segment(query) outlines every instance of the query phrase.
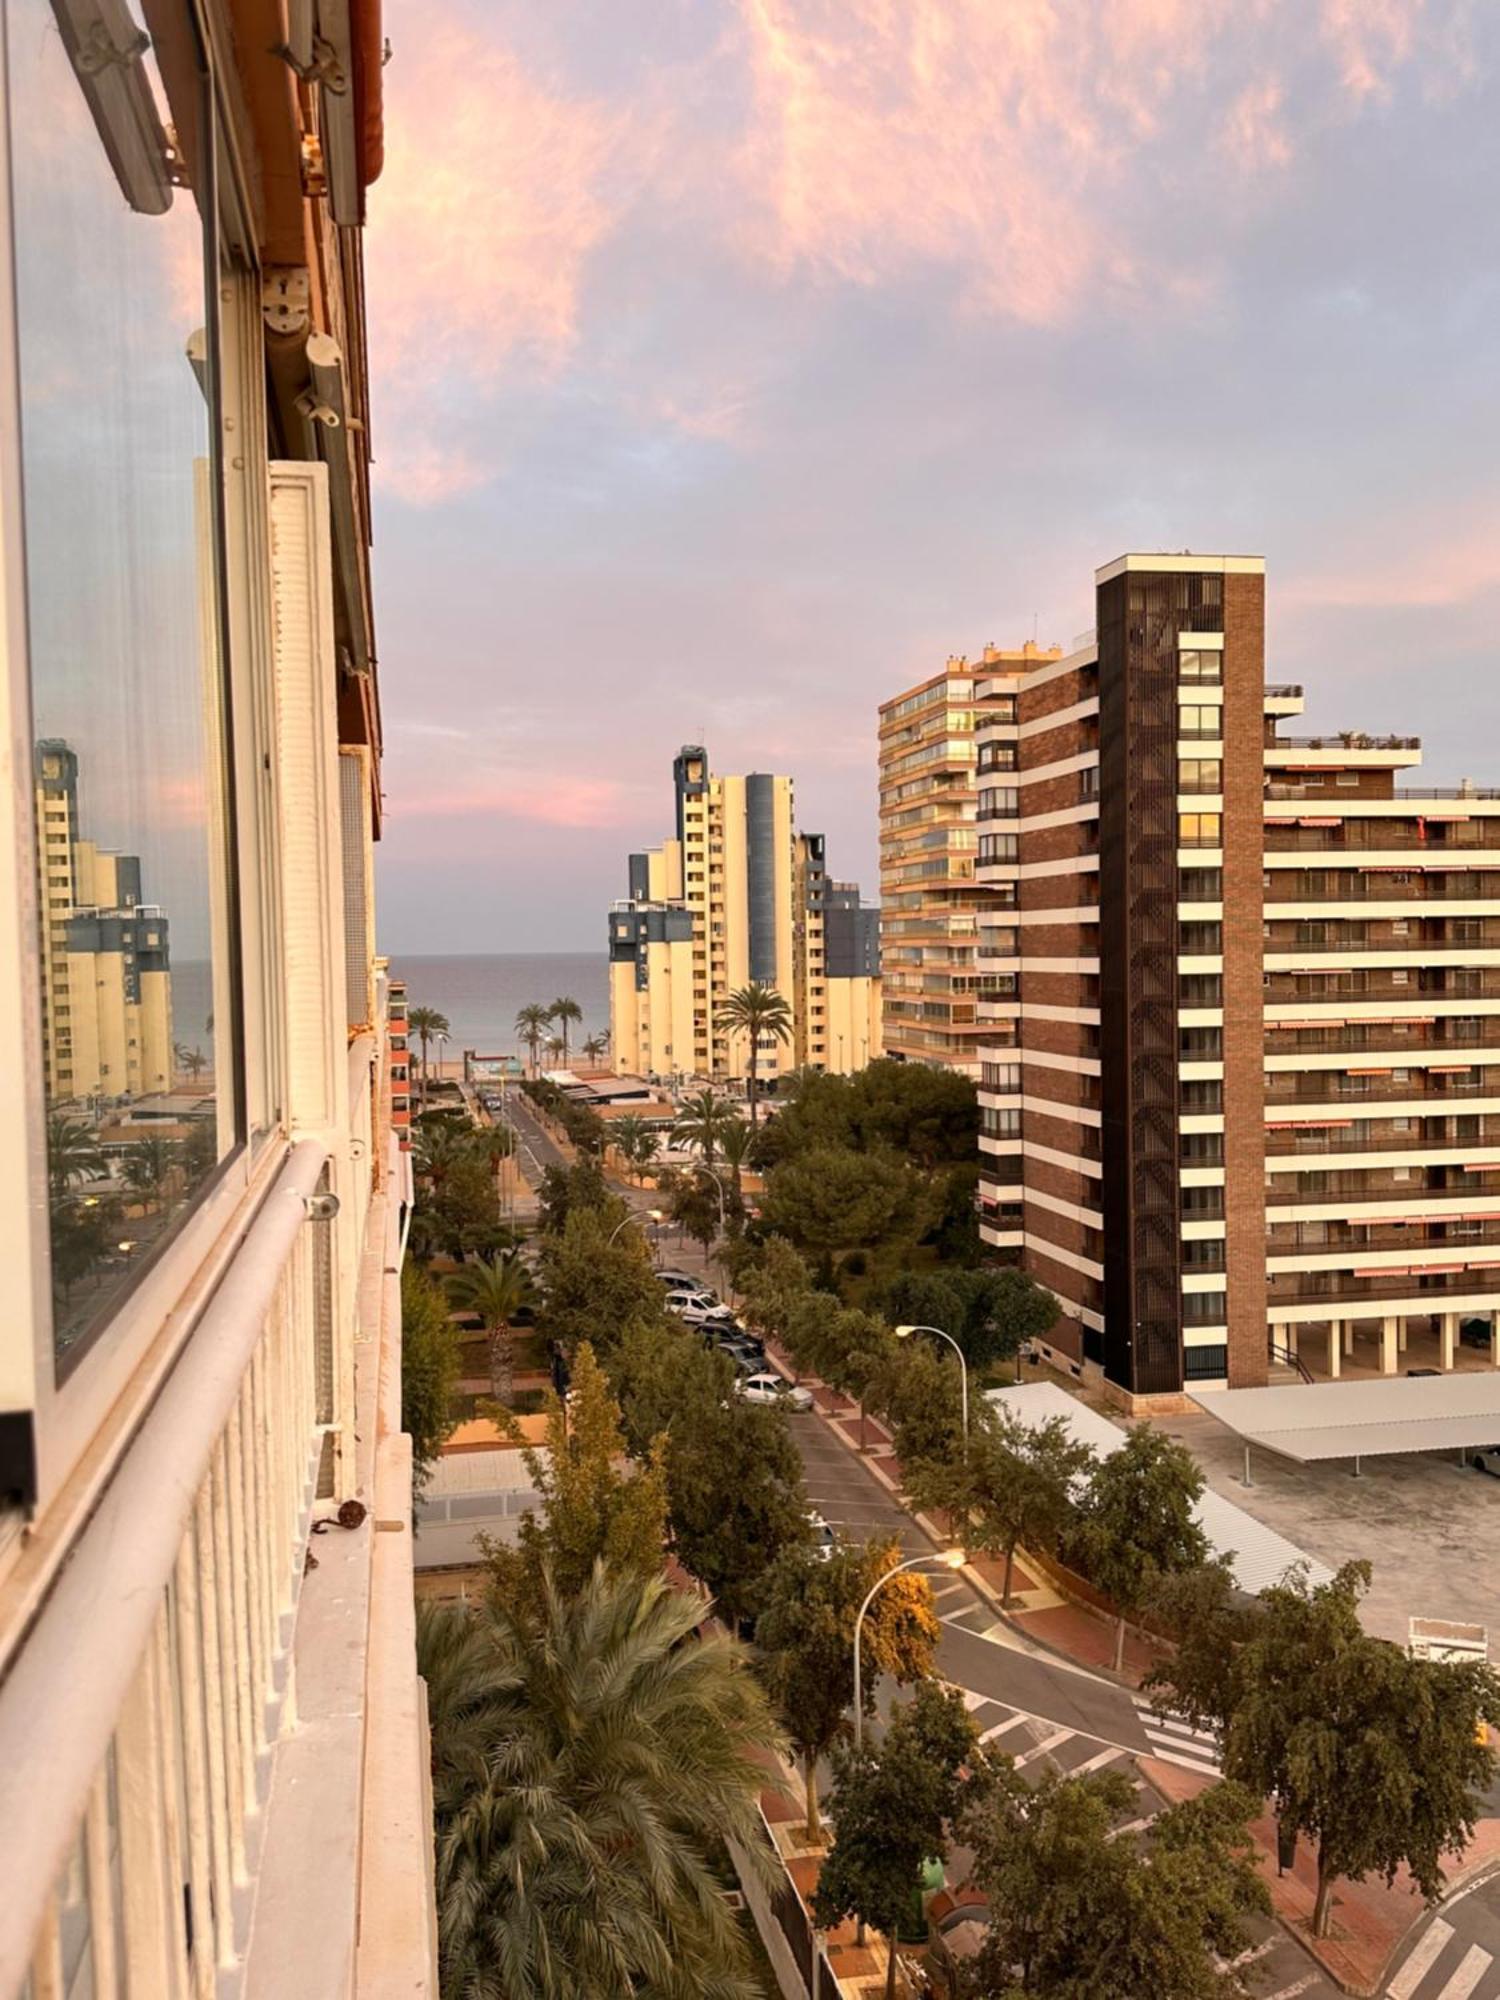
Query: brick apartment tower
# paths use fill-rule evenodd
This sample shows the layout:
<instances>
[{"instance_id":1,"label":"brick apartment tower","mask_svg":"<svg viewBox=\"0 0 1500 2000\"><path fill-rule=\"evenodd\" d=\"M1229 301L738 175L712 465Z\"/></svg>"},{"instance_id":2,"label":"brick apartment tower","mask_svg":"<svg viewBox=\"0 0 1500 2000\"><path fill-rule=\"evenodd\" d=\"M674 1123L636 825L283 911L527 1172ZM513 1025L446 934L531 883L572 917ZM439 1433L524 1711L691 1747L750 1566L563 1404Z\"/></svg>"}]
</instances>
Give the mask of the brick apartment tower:
<instances>
[{"instance_id":1,"label":"brick apartment tower","mask_svg":"<svg viewBox=\"0 0 1500 2000\"><path fill-rule=\"evenodd\" d=\"M1304 690L1264 682L1264 572L1256 557L1127 555L1096 574L1096 630L1056 661L999 665L976 680L982 1128L981 1234L1015 1255L1059 1296L1058 1355L1102 1374L1124 1405L1149 1409L1191 1390L1431 1367L1500 1367L1500 792L1396 788L1397 774L1421 760L1415 737L1283 736Z\"/></svg>"}]
</instances>

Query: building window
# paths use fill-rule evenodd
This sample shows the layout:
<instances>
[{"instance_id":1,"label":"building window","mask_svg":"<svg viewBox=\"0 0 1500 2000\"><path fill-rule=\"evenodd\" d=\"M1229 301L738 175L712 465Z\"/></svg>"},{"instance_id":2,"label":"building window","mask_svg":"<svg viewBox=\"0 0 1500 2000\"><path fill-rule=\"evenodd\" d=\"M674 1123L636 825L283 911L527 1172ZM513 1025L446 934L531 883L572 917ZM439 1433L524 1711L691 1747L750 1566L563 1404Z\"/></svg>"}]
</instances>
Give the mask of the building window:
<instances>
[{"instance_id":1,"label":"building window","mask_svg":"<svg viewBox=\"0 0 1500 2000\"><path fill-rule=\"evenodd\" d=\"M194 20L185 4L152 6L150 41L121 0L103 34L136 33L144 55L101 65L96 48L59 29L77 14L37 0L11 0L7 16L30 674L34 735L33 801L39 827L58 804L79 835L66 885L66 955L84 971L64 985L54 956L41 971L43 1023L53 1021L62 992L90 1019L74 1043L73 1069L46 1073L55 1350L64 1375L140 1273L166 1244L242 1125L230 932L232 897L217 836L228 779L220 726L219 551L210 467L213 430L203 381L186 356L209 326L215 233L196 198L214 128ZM120 919L144 905L153 924L143 943ZM125 1052L124 1068L79 1053L109 1046Z\"/></svg>"},{"instance_id":2,"label":"building window","mask_svg":"<svg viewBox=\"0 0 1500 2000\"><path fill-rule=\"evenodd\" d=\"M1216 848L1222 845L1222 824L1221 815L1214 813L1184 813L1179 816L1179 846L1184 848L1201 847Z\"/></svg>"},{"instance_id":3,"label":"building window","mask_svg":"<svg viewBox=\"0 0 1500 2000\"><path fill-rule=\"evenodd\" d=\"M1179 682L1184 683L1194 683L1206 685L1219 685L1222 681L1222 653L1216 650L1185 650L1179 654Z\"/></svg>"},{"instance_id":4,"label":"building window","mask_svg":"<svg viewBox=\"0 0 1500 2000\"><path fill-rule=\"evenodd\" d=\"M1223 710L1221 704L1182 704L1179 709L1179 739L1220 739L1223 732Z\"/></svg>"},{"instance_id":5,"label":"building window","mask_svg":"<svg viewBox=\"0 0 1500 2000\"><path fill-rule=\"evenodd\" d=\"M1182 759L1179 765L1179 792L1187 794L1216 794L1222 791L1222 763L1217 759Z\"/></svg>"}]
</instances>

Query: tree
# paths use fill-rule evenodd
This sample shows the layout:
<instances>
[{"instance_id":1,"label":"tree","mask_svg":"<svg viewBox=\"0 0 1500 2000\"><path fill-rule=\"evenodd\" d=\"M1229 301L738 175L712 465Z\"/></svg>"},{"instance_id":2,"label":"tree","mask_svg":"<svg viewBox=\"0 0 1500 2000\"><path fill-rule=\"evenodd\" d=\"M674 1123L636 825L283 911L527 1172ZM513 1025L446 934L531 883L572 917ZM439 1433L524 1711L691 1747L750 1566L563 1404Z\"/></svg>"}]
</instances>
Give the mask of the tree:
<instances>
[{"instance_id":1,"label":"tree","mask_svg":"<svg viewBox=\"0 0 1500 2000\"><path fill-rule=\"evenodd\" d=\"M861 1450L866 1446L866 1400L883 1376L896 1341L889 1327L879 1317L854 1309L837 1306L831 1311L805 1307L794 1328L795 1350L799 1366L809 1366L831 1387L854 1398L859 1404ZM810 1294L810 1300L817 1301L822 1295Z\"/></svg>"},{"instance_id":2,"label":"tree","mask_svg":"<svg viewBox=\"0 0 1500 2000\"><path fill-rule=\"evenodd\" d=\"M446 1016L434 1008L420 1005L410 1008L408 1015L408 1031L418 1037L421 1050L421 1096L425 1103L427 1091L429 1046L433 1040L450 1032L450 1024Z\"/></svg>"},{"instance_id":3,"label":"tree","mask_svg":"<svg viewBox=\"0 0 1500 2000\"><path fill-rule=\"evenodd\" d=\"M956 1836L973 1851L972 1881L990 1903L991 1922L970 1992L982 1996L1038 1995L1047 2000L1117 2000L1123 1993L1165 2000L1225 2000L1251 1992L1252 1969L1232 1963L1248 1944L1243 1919L1270 1906L1256 1869L1248 1824L1257 1807L1252 1794L1227 1784L1158 1816L1145 1850L1119 1827L1124 1816L1137 1810L1134 1786L1116 1770L1065 1778L1046 1768L1032 1785L1004 1757L980 1756L958 1818Z\"/></svg>"},{"instance_id":4,"label":"tree","mask_svg":"<svg viewBox=\"0 0 1500 2000\"><path fill-rule=\"evenodd\" d=\"M963 1800L962 1769L975 1747L976 1733L959 1692L929 1683L919 1688L912 1702L896 1710L879 1749L835 1751L836 1785L832 1804L836 1841L820 1872L813 1906L819 1924L831 1927L851 1915L885 1933L888 1944L886 1997L894 1995L898 1928L918 1894L922 1861L945 1852L949 1828Z\"/></svg>"},{"instance_id":5,"label":"tree","mask_svg":"<svg viewBox=\"0 0 1500 2000\"><path fill-rule=\"evenodd\" d=\"M541 1003L529 1003L518 1010L515 1020L515 1028L518 1039L528 1048L532 1075L536 1076L538 1069L538 1050L546 1036L552 1017L550 1009Z\"/></svg>"},{"instance_id":6,"label":"tree","mask_svg":"<svg viewBox=\"0 0 1500 2000\"><path fill-rule=\"evenodd\" d=\"M97 1178L106 1173L106 1162L95 1132L86 1124L61 1112L53 1111L47 1117L47 1143L49 1190L54 1200L63 1196L74 1183Z\"/></svg>"},{"instance_id":7,"label":"tree","mask_svg":"<svg viewBox=\"0 0 1500 2000\"><path fill-rule=\"evenodd\" d=\"M767 1127L763 1138L768 1164L830 1146L856 1151L889 1150L926 1173L947 1166L972 1166L979 1128L979 1110L975 1083L953 1070L883 1059L848 1077L803 1070L785 1082L776 1119Z\"/></svg>"},{"instance_id":8,"label":"tree","mask_svg":"<svg viewBox=\"0 0 1500 2000\"><path fill-rule=\"evenodd\" d=\"M796 1312L801 1308L812 1288L805 1260L786 1238L774 1235L766 1239L742 1274L741 1290L744 1296L745 1311L751 1322L779 1341L786 1342Z\"/></svg>"},{"instance_id":9,"label":"tree","mask_svg":"<svg viewBox=\"0 0 1500 2000\"><path fill-rule=\"evenodd\" d=\"M610 1188L599 1159L589 1156L567 1167L550 1166L544 1170L539 1195L539 1227L544 1236L561 1234L571 1213L586 1209L610 1215L612 1222L624 1214L624 1205Z\"/></svg>"},{"instance_id":10,"label":"tree","mask_svg":"<svg viewBox=\"0 0 1500 2000\"><path fill-rule=\"evenodd\" d=\"M625 1326L638 1319L660 1325L665 1317L664 1296L639 1230L626 1227L614 1234L617 1218L611 1211L583 1208L570 1211L561 1231L543 1237L539 1266L542 1298L538 1318L543 1334L570 1354L585 1341L599 1353L608 1354Z\"/></svg>"},{"instance_id":11,"label":"tree","mask_svg":"<svg viewBox=\"0 0 1500 2000\"><path fill-rule=\"evenodd\" d=\"M682 1173L675 1169L665 1169L658 1179L658 1188L665 1199L668 1213L672 1221L687 1232L707 1253L719 1234L721 1217L725 1212L711 1176L704 1178L704 1173Z\"/></svg>"},{"instance_id":12,"label":"tree","mask_svg":"<svg viewBox=\"0 0 1500 2000\"><path fill-rule=\"evenodd\" d=\"M439 1288L409 1259L402 1268L401 1393L402 1428L412 1439L413 1503L421 1500L434 1463L455 1426L454 1403L460 1372L459 1337Z\"/></svg>"},{"instance_id":13,"label":"tree","mask_svg":"<svg viewBox=\"0 0 1500 2000\"><path fill-rule=\"evenodd\" d=\"M582 1011L576 1000L569 996L562 996L553 1000L547 1011L547 1017L550 1022L556 1024L560 1031L561 1054L563 1065L567 1066L569 1050L569 1034L571 1025L582 1024Z\"/></svg>"},{"instance_id":14,"label":"tree","mask_svg":"<svg viewBox=\"0 0 1500 2000\"><path fill-rule=\"evenodd\" d=\"M803 1768L807 1841L816 1845L822 1838L816 1779L817 1766L844 1734L853 1697L853 1643L856 1615L874 1583L903 1559L899 1542L872 1540L862 1547L841 1543L826 1562L800 1545L783 1553L766 1575L756 1634L760 1671ZM912 1570L895 1577L873 1598L862 1629L862 1695L865 1714L875 1713L875 1688L882 1672L906 1686L932 1675L940 1627L929 1581Z\"/></svg>"},{"instance_id":15,"label":"tree","mask_svg":"<svg viewBox=\"0 0 1500 2000\"><path fill-rule=\"evenodd\" d=\"M681 1145L697 1147L707 1165L712 1165L722 1135L731 1124L739 1122L733 1107L706 1089L682 1100L673 1129L673 1138Z\"/></svg>"},{"instance_id":16,"label":"tree","mask_svg":"<svg viewBox=\"0 0 1500 2000\"><path fill-rule=\"evenodd\" d=\"M803 1251L831 1254L857 1246L870 1248L913 1237L918 1231L924 1191L922 1184L894 1155L858 1154L844 1149L827 1148L808 1151L775 1167L769 1174L762 1218L767 1230L782 1234Z\"/></svg>"},{"instance_id":17,"label":"tree","mask_svg":"<svg viewBox=\"0 0 1500 2000\"><path fill-rule=\"evenodd\" d=\"M1123 1663L1126 1618L1145 1604L1164 1576L1203 1564L1209 1557L1209 1545L1193 1511L1204 1489L1204 1476L1189 1452L1149 1424L1132 1428L1121 1446L1097 1464L1068 1545L1092 1581L1112 1599L1118 1611L1115 1662L1117 1672Z\"/></svg>"},{"instance_id":18,"label":"tree","mask_svg":"<svg viewBox=\"0 0 1500 2000\"><path fill-rule=\"evenodd\" d=\"M622 1433L631 1456L645 1460L658 1440L665 1438L682 1413L701 1403L716 1404L730 1397L735 1372L727 1359L679 1321L659 1315L653 1320L638 1319L626 1324L604 1362L621 1411Z\"/></svg>"},{"instance_id":19,"label":"tree","mask_svg":"<svg viewBox=\"0 0 1500 2000\"><path fill-rule=\"evenodd\" d=\"M535 1303L536 1291L530 1272L517 1252L492 1259L481 1259L464 1264L445 1281L448 1298L456 1309L478 1315L487 1340L492 1394L497 1399L509 1397L512 1383L512 1324L518 1314Z\"/></svg>"},{"instance_id":20,"label":"tree","mask_svg":"<svg viewBox=\"0 0 1500 2000\"><path fill-rule=\"evenodd\" d=\"M928 1338L893 1343L868 1391L868 1400L890 1427L897 1458L910 1483L910 1470L926 1462L946 1463L960 1457L962 1402L959 1372L950 1354Z\"/></svg>"},{"instance_id":21,"label":"tree","mask_svg":"<svg viewBox=\"0 0 1500 2000\"><path fill-rule=\"evenodd\" d=\"M736 1630L758 1615L766 1572L785 1549L810 1546L811 1534L801 1460L780 1408L745 1404L732 1396L697 1394L683 1403L672 1420L664 1451L669 1519L677 1556L713 1594L722 1617Z\"/></svg>"},{"instance_id":22,"label":"tree","mask_svg":"<svg viewBox=\"0 0 1500 2000\"><path fill-rule=\"evenodd\" d=\"M724 1127L719 1138L720 1156L730 1172L733 1201L731 1213L742 1213L743 1205L741 1179L744 1168L749 1164L758 1144L757 1130L736 1118Z\"/></svg>"},{"instance_id":23,"label":"tree","mask_svg":"<svg viewBox=\"0 0 1500 2000\"><path fill-rule=\"evenodd\" d=\"M1471 1836L1497 1761L1479 1726L1500 1724L1500 1675L1484 1664L1458 1665L1416 1659L1362 1631L1358 1605L1371 1577L1368 1563L1353 1561L1316 1587L1300 1567L1266 1592L1220 1682L1209 1678L1201 1664L1208 1644L1223 1638L1221 1605L1204 1633L1187 1637L1181 1689L1173 1660L1164 1661L1154 1676L1156 1686L1200 1715L1217 1706L1225 1775L1274 1800L1281 1827L1305 1833L1315 1842L1319 1883L1311 1928L1326 1936L1334 1883L1377 1873L1390 1881L1403 1864L1429 1901L1442 1891L1444 1855L1459 1852Z\"/></svg>"},{"instance_id":24,"label":"tree","mask_svg":"<svg viewBox=\"0 0 1500 2000\"><path fill-rule=\"evenodd\" d=\"M1005 1564L1002 1596L1009 1603L1016 1549L1022 1546L1040 1552L1054 1552L1076 1512L1078 1490L1096 1462L1092 1447L1073 1437L1066 1419L1059 1416L1030 1427L1005 1408L982 1402L973 1415L967 1452L903 1464L909 1493L922 1507L939 1507L964 1523L963 1538L967 1547L1003 1555Z\"/></svg>"},{"instance_id":25,"label":"tree","mask_svg":"<svg viewBox=\"0 0 1500 2000\"><path fill-rule=\"evenodd\" d=\"M971 1368L984 1370L998 1360L1012 1358L1026 1342L1049 1333L1059 1313L1056 1297L1027 1274L1015 1268L979 1269L944 1268L935 1271L902 1273L883 1289L879 1308L891 1322L936 1325L956 1338Z\"/></svg>"},{"instance_id":26,"label":"tree","mask_svg":"<svg viewBox=\"0 0 1500 2000\"><path fill-rule=\"evenodd\" d=\"M541 1503L521 1518L516 1546L479 1537L489 1568L492 1599L518 1615L538 1614L544 1603L548 1581L566 1599L581 1593L597 1561L613 1575L646 1578L661 1573L665 1535L665 1488L658 1455L632 1466L625 1456L619 1408L587 1342L574 1357L568 1407L549 1395L545 1452L524 1446L522 1456ZM500 1412L500 1420L514 1427L514 1419Z\"/></svg>"},{"instance_id":27,"label":"tree","mask_svg":"<svg viewBox=\"0 0 1500 2000\"><path fill-rule=\"evenodd\" d=\"M140 1197L143 1208L148 1210L162 1204L177 1166L176 1151L171 1142L159 1135L152 1135L133 1144L126 1155L123 1167L123 1177L127 1185Z\"/></svg>"},{"instance_id":28,"label":"tree","mask_svg":"<svg viewBox=\"0 0 1500 2000\"><path fill-rule=\"evenodd\" d=\"M596 1063L602 1060L609 1048L609 1037L607 1033L601 1032L590 1036L583 1043L582 1052L590 1062Z\"/></svg>"},{"instance_id":29,"label":"tree","mask_svg":"<svg viewBox=\"0 0 1500 2000\"><path fill-rule=\"evenodd\" d=\"M765 1698L735 1641L694 1631L702 1607L655 1576L611 1576L600 1566L571 1598L547 1578L536 1617L522 1620L500 1608L419 1607L418 1658L431 1716L440 1966L444 1994L538 2000L650 1992L664 2000L755 2000L759 1990L712 1864L725 1836L758 1857L765 1852L757 1801L768 1774L756 1755L776 1748L777 1735Z\"/></svg>"},{"instance_id":30,"label":"tree","mask_svg":"<svg viewBox=\"0 0 1500 2000\"><path fill-rule=\"evenodd\" d=\"M609 1132L610 1141L634 1176L656 1148L656 1134L643 1119L635 1116L626 1116L613 1123Z\"/></svg>"},{"instance_id":31,"label":"tree","mask_svg":"<svg viewBox=\"0 0 1500 2000\"><path fill-rule=\"evenodd\" d=\"M758 1075L761 1040L767 1036L784 1045L793 1039L793 1013L786 999L775 989L757 980L732 991L715 1016L715 1032L745 1035L748 1039L747 1081L750 1121L753 1127L758 1121Z\"/></svg>"}]
</instances>

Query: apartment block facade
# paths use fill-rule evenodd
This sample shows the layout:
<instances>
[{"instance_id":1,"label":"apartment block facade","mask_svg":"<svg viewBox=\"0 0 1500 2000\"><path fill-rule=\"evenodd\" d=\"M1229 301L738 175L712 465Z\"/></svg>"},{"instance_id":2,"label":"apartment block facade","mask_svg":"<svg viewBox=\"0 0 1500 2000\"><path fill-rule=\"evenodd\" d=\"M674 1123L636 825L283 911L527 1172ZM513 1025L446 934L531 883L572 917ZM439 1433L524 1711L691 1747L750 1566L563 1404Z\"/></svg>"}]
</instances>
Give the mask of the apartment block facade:
<instances>
[{"instance_id":1,"label":"apartment block facade","mask_svg":"<svg viewBox=\"0 0 1500 2000\"><path fill-rule=\"evenodd\" d=\"M674 761L675 833L658 848L629 857L629 894L609 912L611 1058L620 1073L729 1081L747 1075L746 1036L720 1026L720 1012L732 991L756 981L785 997L794 1019L790 1043L764 1037L758 1053L758 1074L765 1084L803 1065L848 1074L880 1054L880 976L875 914L861 906L856 886L827 880L824 836L797 831L792 779L768 774L715 776L703 746L685 746Z\"/></svg>"},{"instance_id":2,"label":"apartment block facade","mask_svg":"<svg viewBox=\"0 0 1500 2000\"><path fill-rule=\"evenodd\" d=\"M143 902L139 857L110 852L81 834L78 757L65 741L45 739L34 746L34 782L39 902L46 915L41 927L43 1065L49 1101L62 1103L128 1099L171 1090L175 1069L168 916L162 908Z\"/></svg>"},{"instance_id":3,"label":"apartment block facade","mask_svg":"<svg viewBox=\"0 0 1500 2000\"><path fill-rule=\"evenodd\" d=\"M410 1440L402 1434L400 1268L411 1182L393 1122L393 1062L369 886L381 809L381 731L371 610L363 203L380 165L382 42L377 5L265 7L252 0L120 0L106 7L3 0L0 87L0 711L14 795L0 835L0 1200L10 1252L0 1367L0 1993L4 2000L437 1999L429 1750L414 1648Z\"/></svg>"},{"instance_id":4,"label":"apartment block facade","mask_svg":"<svg viewBox=\"0 0 1500 2000\"><path fill-rule=\"evenodd\" d=\"M1309 1375L1500 1363L1500 1132L1485 1053L1500 987L1488 946L1500 943L1500 870L1486 871L1485 850L1500 846L1500 796L1419 792L1395 783L1421 756L1415 739L1284 736L1303 690L1264 681L1264 563L1250 557L1127 555L1096 574L1096 631L1062 658L981 681L979 884L991 899L983 966L1004 988L986 997L981 1079L982 1234L1054 1290L1064 1308L1056 1343L1071 1360L1097 1368L1124 1401L1143 1407L1193 1388L1260 1385L1279 1370Z\"/></svg>"},{"instance_id":5,"label":"apartment block facade","mask_svg":"<svg viewBox=\"0 0 1500 2000\"><path fill-rule=\"evenodd\" d=\"M982 962L981 917L993 900L979 889L977 867L980 839L977 778L978 732L1003 695L989 692L1015 673L1058 656L1029 644L1014 654L987 647L979 663L951 656L942 671L881 705L879 727L882 1009L884 1050L891 1055L979 1074L983 1002L997 995L1002 974Z\"/></svg>"}]
</instances>

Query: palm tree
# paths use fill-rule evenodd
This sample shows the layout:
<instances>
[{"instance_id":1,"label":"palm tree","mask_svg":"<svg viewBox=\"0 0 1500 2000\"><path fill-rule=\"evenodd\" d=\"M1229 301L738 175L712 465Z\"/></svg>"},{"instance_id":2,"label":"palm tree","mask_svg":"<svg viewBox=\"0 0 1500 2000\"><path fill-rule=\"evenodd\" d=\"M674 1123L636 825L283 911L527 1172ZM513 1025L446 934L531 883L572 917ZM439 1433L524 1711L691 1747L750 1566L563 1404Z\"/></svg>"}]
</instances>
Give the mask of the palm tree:
<instances>
[{"instance_id":1,"label":"palm tree","mask_svg":"<svg viewBox=\"0 0 1500 2000\"><path fill-rule=\"evenodd\" d=\"M47 1118L47 1144L49 1188L53 1199L61 1198L75 1181L97 1178L106 1171L106 1163L93 1130L85 1124L55 1110Z\"/></svg>"},{"instance_id":2,"label":"palm tree","mask_svg":"<svg viewBox=\"0 0 1500 2000\"><path fill-rule=\"evenodd\" d=\"M548 1019L560 1026L563 1066L567 1067L570 1024L582 1024L583 1015L579 1004L572 997L562 996L554 1000L548 1010Z\"/></svg>"},{"instance_id":3,"label":"palm tree","mask_svg":"<svg viewBox=\"0 0 1500 2000\"><path fill-rule=\"evenodd\" d=\"M426 1097L428 1051L430 1042L439 1035L446 1035L450 1029L450 1021L440 1012L425 1005L410 1008L408 1016L408 1030L417 1036L421 1045L421 1092L424 1102Z\"/></svg>"},{"instance_id":4,"label":"palm tree","mask_svg":"<svg viewBox=\"0 0 1500 2000\"><path fill-rule=\"evenodd\" d=\"M777 1745L778 1733L743 1646L725 1635L698 1636L703 1604L659 1577L611 1576L600 1563L578 1597L564 1601L547 1578L543 1611L534 1623L494 1607L419 1606L417 1650L431 1717L440 1967L444 1994L483 2000L575 2000L575 1996L649 1993L664 2000L752 2000L759 1990L710 1859L725 1838L768 1860L756 1802L768 1775L754 1754Z\"/></svg>"},{"instance_id":5,"label":"palm tree","mask_svg":"<svg viewBox=\"0 0 1500 2000\"><path fill-rule=\"evenodd\" d=\"M632 1115L623 1117L610 1126L608 1134L610 1142L631 1169L638 1172L656 1151L656 1134L641 1118Z\"/></svg>"},{"instance_id":6,"label":"palm tree","mask_svg":"<svg viewBox=\"0 0 1500 2000\"><path fill-rule=\"evenodd\" d=\"M599 1032L589 1037L582 1045L582 1053L592 1062L600 1062L607 1052L609 1045L609 1035L605 1032Z\"/></svg>"},{"instance_id":7,"label":"palm tree","mask_svg":"<svg viewBox=\"0 0 1500 2000\"><path fill-rule=\"evenodd\" d=\"M149 1209L160 1204L177 1163L176 1150L170 1142L157 1134L134 1144L127 1155L124 1164L124 1178L128 1186L140 1196L143 1208Z\"/></svg>"},{"instance_id":8,"label":"palm tree","mask_svg":"<svg viewBox=\"0 0 1500 2000\"><path fill-rule=\"evenodd\" d=\"M509 1399L512 1377L511 1326L518 1313L534 1302L535 1290L530 1272L516 1251L497 1257L464 1264L445 1281L448 1298L456 1309L477 1314L487 1335L492 1393L496 1400Z\"/></svg>"},{"instance_id":9,"label":"palm tree","mask_svg":"<svg viewBox=\"0 0 1500 2000\"><path fill-rule=\"evenodd\" d=\"M737 1210L742 1207L741 1175L756 1143L756 1133L754 1128L735 1118L721 1132L719 1142L721 1157L730 1171L735 1206Z\"/></svg>"},{"instance_id":10,"label":"palm tree","mask_svg":"<svg viewBox=\"0 0 1500 2000\"><path fill-rule=\"evenodd\" d=\"M752 982L732 992L714 1020L717 1032L744 1033L749 1039L747 1080L751 1124L756 1124L758 1116L758 1068L761 1038L767 1035L782 1043L790 1042L793 1034L793 1018L790 1006L778 991L758 981Z\"/></svg>"},{"instance_id":11,"label":"palm tree","mask_svg":"<svg viewBox=\"0 0 1500 2000\"><path fill-rule=\"evenodd\" d=\"M552 1018L551 1011L541 1003L531 1003L519 1009L515 1021L517 1036L529 1049L532 1073L536 1074L538 1066L538 1049L544 1039Z\"/></svg>"},{"instance_id":12,"label":"palm tree","mask_svg":"<svg viewBox=\"0 0 1500 2000\"><path fill-rule=\"evenodd\" d=\"M673 1130L673 1137L681 1143L698 1147L706 1164L712 1165L716 1149L729 1126L739 1122L732 1108L722 1099L705 1089L681 1102Z\"/></svg>"}]
</instances>

